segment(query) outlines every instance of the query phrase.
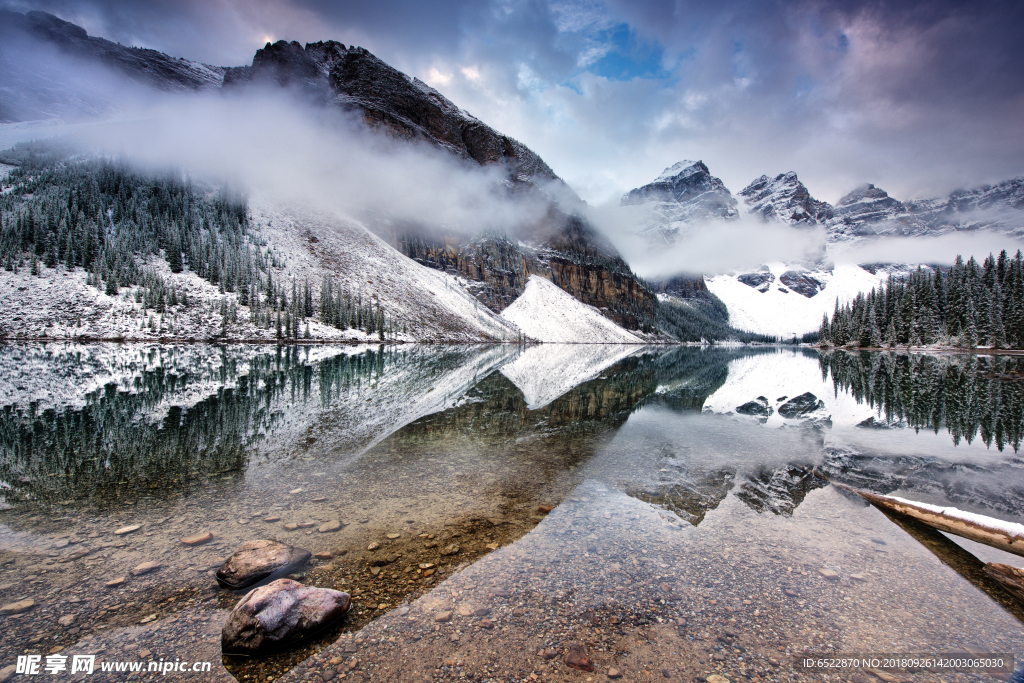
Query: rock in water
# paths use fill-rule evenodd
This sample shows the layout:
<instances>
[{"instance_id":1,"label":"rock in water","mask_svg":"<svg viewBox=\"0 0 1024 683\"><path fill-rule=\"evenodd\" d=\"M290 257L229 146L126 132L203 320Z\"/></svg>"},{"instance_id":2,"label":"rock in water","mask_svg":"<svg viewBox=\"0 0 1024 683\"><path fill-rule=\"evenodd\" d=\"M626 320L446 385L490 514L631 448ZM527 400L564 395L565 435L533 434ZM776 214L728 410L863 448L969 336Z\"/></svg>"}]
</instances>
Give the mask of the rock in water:
<instances>
[{"instance_id":1,"label":"rock in water","mask_svg":"<svg viewBox=\"0 0 1024 683\"><path fill-rule=\"evenodd\" d=\"M224 563L216 573L216 580L221 587L231 590L243 589L265 580L280 577L307 563L311 557L310 551L271 540L257 540L243 543Z\"/></svg>"},{"instance_id":2,"label":"rock in water","mask_svg":"<svg viewBox=\"0 0 1024 683\"><path fill-rule=\"evenodd\" d=\"M350 607L350 594L330 589L308 587L289 579L279 579L248 593L232 610L222 630L222 652L229 655L260 656L278 648L290 646L318 633L342 617Z\"/></svg>"},{"instance_id":3,"label":"rock in water","mask_svg":"<svg viewBox=\"0 0 1024 683\"><path fill-rule=\"evenodd\" d=\"M812 393L807 392L799 396L793 398L788 401L778 409L779 414L788 419L792 419L804 416L819 409L824 407L824 402L820 400Z\"/></svg>"},{"instance_id":4,"label":"rock in water","mask_svg":"<svg viewBox=\"0 0 1024 683\"><path fill-rule=\"evenodd\" d=\"M564 660L567 666L580 670L590 672L594 671L595 667L593 662L582 645L578 644L570 644Z\"/></svg>"}]
</instances>

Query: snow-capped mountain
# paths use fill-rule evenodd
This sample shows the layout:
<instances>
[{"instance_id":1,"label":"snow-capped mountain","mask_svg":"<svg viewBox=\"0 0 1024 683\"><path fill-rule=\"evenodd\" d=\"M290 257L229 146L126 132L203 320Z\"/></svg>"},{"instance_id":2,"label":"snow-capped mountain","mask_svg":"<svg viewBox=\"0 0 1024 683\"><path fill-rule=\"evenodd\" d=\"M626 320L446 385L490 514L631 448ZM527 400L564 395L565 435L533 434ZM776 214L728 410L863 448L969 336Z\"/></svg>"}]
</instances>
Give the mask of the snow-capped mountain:
<instances>
[{"instance_id":1,"label":"snow-capped mountain","mask_svg":"<svg viewBox=\"0 0 1024 683\"><path fill-rule=\"evenodd\" d=\"M738 217L737 202L721 180L713 176L703 161L693 161L686 160L677 163L666 169L653 182L630 191L621 198L620 206L644 205L649 211L636 231L656 243L673 243L691 224L711 220L730 220Z\"/></svg>"},{"instance_id":2,"label":"snow-capped mountain","mask_svg":"<svg viewBox=\"0 0 1024 683\"><path fill-rule=\"evenodd\" d=\"M125 47L88 35L84 29L39 11L24 15L4 11L0 25L0 89L18 94L0 104L0 121L106 116L118 110L120 90L184 93L214 90L281 89L282 93L328 107L340 108L366 125L368 134L385 134L402 144L413 142L432 144L471 164L501 169L509 197L524 198L546 208L497 239L470 234L478 226L415 225L381 216L359 215L360 229L369 229L395 250L436 271L446 271L445 282L454 282L475 301L472 316L455 315L463 321L485 321L486 332L476 323L458 329L456 336L504 338L514 329L494 317L524 293L528 278L538 274L616 323L632 329L654 328L657 298L633 273L614 247L581 216L583 203L540 157L523 144L492 129L419 80L394 69L364 49L331 41L305 44L280 41L258 50L251 65L231 68L211 67L147 50ZM95 332L118 334L119 325L97 327ZM317 249L305 243L300 251L311 254ZM84 273L82 286L63 291L84 293ZM143 328L133 321L124 333ZM438 312L436 305L419 312ZM336 273L345 282L348 274Z\"/></svg>"},{"instance_id":3,"label":"snow-capped mountain","mask_svg":"<svg viewBox=\"0 0 1024 683\"><path fill-rule=\"evenodd\" d=\"M754 181L738 194L743 197L748 213L759 216L766 221L775 221L791 225L821 225L833 217L833 208L826 202L813 198L805 186L799 180L796 173L791 171L772 178L764 175Z\"/></svg>"}]
</instances>

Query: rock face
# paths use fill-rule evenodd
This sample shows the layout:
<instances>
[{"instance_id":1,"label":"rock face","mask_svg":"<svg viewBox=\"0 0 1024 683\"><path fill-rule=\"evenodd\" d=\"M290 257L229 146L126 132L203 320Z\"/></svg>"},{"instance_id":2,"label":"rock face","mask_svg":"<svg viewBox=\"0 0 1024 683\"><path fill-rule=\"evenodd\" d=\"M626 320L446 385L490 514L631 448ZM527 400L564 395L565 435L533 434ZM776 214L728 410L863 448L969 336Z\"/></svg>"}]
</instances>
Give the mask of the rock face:
<instances>
[{"instance_id":1,"label":"rock face","mask_svg":"<svg viewBox=\"0 0 1024 683\"><path fill-rule=\"evenodd\" d=\"M738 217L737 202L721 180L711 175L707 166L701 161L681 161L667 169L650 184L631 190L620 199L620 206L645 205L649 212L643 219L638 233L646 236L654 242L673 243L685 229L688 224L717 219L731 220Z\"/></svg>"},{"instance_id":2,"label":"rock face","mask_svg":"<svg viewBox=\"0 0 1024 683\"><path fill-rule=\"evenodd\" d=\"M812 393L807 392L789 400L777 409L779 414L785 418L790 419L799 418L824 407L824 402L820 400Z\"/></svg>"},{"instance_id":3,"label":"rock face","mask_svg":"<svg viewBox=\"0 0 1024 683\"><path fill-rule=\"evenodd\" d=\"M237 590L251 586L261 581L278 577L306 564L312 555L309 551L272 540L257 540L244 543L230 556L216 573L216 580L224 589Z\"/></svg>"},{"instance_id":4,"label":"rock face","mask_svg":"<svg viewBox=\"0 0 1024 683\"><path fill-rule=\"evenodd\" d=\"M766 221L775 221L791 225L811 226L823 224L833 216L833 209L828 203L814 199L806 188L799 180L795 172L790 172L771 178L764 175L754 181L739 193L751 214L759 216Z\"/></svg>"},{"instance_id":5,"label":"rock face","mask_svg":"<svg viewBox=\"0 0 1024 683\"><path fill-rule=\"evenodd\" d=\"M735 408L737 413L747 415L766 417L770 416L774 411L769 405L768 399L764 396L760 396L755 399Z\"/></svg>"},{"instance_id":6,"label":"rock face","mask_svg":"<svg viewBox=\"0 0 1024 683\"><path fill-rule=\"evenodd\" d=\"M250 656L260 656L277 649L295 644L323 630L345 615L350 606L350 597L347 593L329 589L308 587L288 579L279 579L249 593L234 607L223 628L221 641L223 653Z\"/></svg>"}]
</instances>

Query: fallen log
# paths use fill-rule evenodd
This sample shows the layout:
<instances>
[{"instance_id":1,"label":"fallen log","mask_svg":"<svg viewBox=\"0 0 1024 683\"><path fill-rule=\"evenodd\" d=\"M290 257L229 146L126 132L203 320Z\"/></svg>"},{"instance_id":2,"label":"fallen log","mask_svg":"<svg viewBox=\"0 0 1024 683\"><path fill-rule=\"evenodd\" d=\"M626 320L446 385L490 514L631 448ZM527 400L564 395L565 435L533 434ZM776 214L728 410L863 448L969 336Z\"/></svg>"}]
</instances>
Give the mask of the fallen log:
<instances>
[{"instance_id":1,"label":"fallen log","mask_svg":"<svg viewBox=\"0 0 1024 683\"><path fill-rule=\"evenodd\" d=\"M910 517L936 529L978 542L1017 555L1024 556L1024 525L1005 521L983 515L962 511L954 507L944 507L876 494L833 481L833 485L855 493L879 508L893 513Z\"/></svg>"},{"instance_id":2,"label":"fallen log","mask_svg":"<svg viewBox=\"0 0 1024 683\"><path fill-rule=\"evenodd\" d=\"M998 582L1000 586L1013 595L1019 600L1024 602L1024 569L1017 568L1012 566L999 563L989 563L984 566L984 570L987 574Z\"/></svg>"}]
</instances>

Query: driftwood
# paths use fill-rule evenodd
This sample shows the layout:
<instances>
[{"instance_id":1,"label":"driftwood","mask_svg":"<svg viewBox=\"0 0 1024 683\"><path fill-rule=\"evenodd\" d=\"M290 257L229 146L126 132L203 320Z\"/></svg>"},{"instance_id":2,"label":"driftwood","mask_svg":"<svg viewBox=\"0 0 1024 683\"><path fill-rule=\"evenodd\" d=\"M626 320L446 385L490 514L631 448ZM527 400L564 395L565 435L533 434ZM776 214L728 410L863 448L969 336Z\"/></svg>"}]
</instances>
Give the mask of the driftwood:
<instances>
[{"instance_id":1,"label":"driftwood","mask_svg":"<svg viewBox=\"0 0 1024 683\"><path fill-rule=\"evenodd\" d=\"M989 563L984 566L984 572L997 581L1003 589L1014 595L1019 600L1024 604L1024 569L1017 568L1012 566L999 563Z\"/></svg>"},{"instance_id":2,"label":"driftwood","mask_svg":"<svg viewBox=\"0 0 1024 683\"><path fill-rule=\"evenodd\" d=\"M964 512L952 507L942 507L876 494L832 481L833 485L855 493L879 508L889 512L910 517L936 529L978 542L1017 555L1024 556L1024 525L1007 522L977 514Z\"/></svg>"}]
</instances>

